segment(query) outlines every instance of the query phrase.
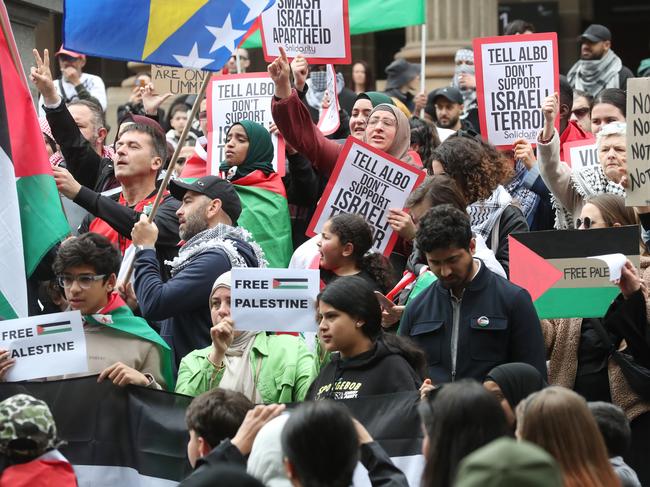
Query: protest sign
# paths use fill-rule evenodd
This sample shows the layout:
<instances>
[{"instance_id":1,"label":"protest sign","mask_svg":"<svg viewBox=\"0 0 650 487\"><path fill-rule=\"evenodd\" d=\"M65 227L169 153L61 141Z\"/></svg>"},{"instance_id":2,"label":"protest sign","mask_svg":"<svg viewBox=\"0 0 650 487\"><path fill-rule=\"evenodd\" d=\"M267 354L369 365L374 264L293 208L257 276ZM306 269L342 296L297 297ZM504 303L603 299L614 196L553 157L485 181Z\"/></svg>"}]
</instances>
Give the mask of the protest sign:
<instances>
[{"instance_id":1,"label":"protest sign","mask_svg":"<svg viewBox=\"0 0 650 487\"><path fill-rule=\"evenodd\" d=\"M327 88L325 94L329 101L328 107L321 112L318 127L321 132L325 135L329 135L337 131L340 125L339 107L336 72L333 65L329 64L326 66L327 78Z\"/></svg>"},{"instance_id":2,"label":"protest sign","mask_svg":"<svg viewBox=\"0 0 650 487\"><path fill-rule=\"evenodd\" d=\"M556 33L542 33L523 36L519 35L481 38L474 39L473 46L476 63L476 79L481 133L491 143L500 148L510 148L514 141L521 138L532 144L536 143L537 136L545 123L541 108L545 97L559 91L558 57L557 38ZM559 130L559 116L555 127Z\"/></svg>"},{"instance_id":3,"label":"protest sign","mask_svg":"<svg viewBox=\"0 0 650 487\"><path fill-rule=\"evenodd\" d=\"M208 126L208 160L211 168L210 174L219 175L219 166L224 160L224 156L227 133L231 126L241 120L249 120L260 124L268 129L273 122L271 111L271 103L274 92L274 84L267 73L246 73L215 77L211 80L208 90L207 98ZM282 177L285 173L285 149L284 140L276 135L272 135L275 152L273 167Z\"/></svg>"},{"instance_id":4,"label":"protest sign","mask_svg":"<svg viewBox=\"0 0 650 487\"><path fill-rule=\"evenodd\" d=\"M154 91L159 94L170 93L174 95L187 94L198 94L205 77L213 74L206 71L174 67L154 64L151 68L151 76L154 87Z\"/></svg>"},{"instance_id":5,"label":"protest sign","mask_svg":"<svg viewBox=\"0 0 650 487\"><path fill-rule=\"evenodd\" d=\"M569 166L576 170L586 167L596 166L600 164L598 156L597 146L595 140L592 139L588 140L580 140L568 142L563 145L563 150L565 161Z\"/></svg>"},{"instance_id":6,"label":"protest sign","mask_svg":"<svg viewBox=\"0 0 650 487\"><path fill-rule=\"evenodd\" d=\"M231 315L237 330L262 331L309 332L317 332L317 324L315 318L315 301L320 289L320 275L318 270L313 270L274 268L232 268Z\"/></svg>"},{"instance_id":7,"label":"protest sign","mask_svg":"<svg viewBox=\"0 0 650 487\"><path fill-rule=\"evenodd\" d=\"M539 318L600 317L604 315L612 301L620 292L619 288L611 282L610 267L619 256L610 258L610 254L621 254L631 261L635 266L639 267L639 226L627 226L585 230L544 231L511 234L509 238L510 260L510 281L526 289L531 295Z\"/></svg>"},{"instance_id":8,"label":"protest sign","mask_svg":"<svg viewBox=\"0 0 650 487\"><path fill-rule=\"evenodd\" d=\"M626 206L645 206L650 205L650 78L630 78L627 82L627 132L626 136L627 150L627 161L628 183L626 190Z\"/></svg>"},{"instance_id":9,"label":"protest sign","mask_svg":"<svg viewBox=\"0 0 650 487\"><path fill-rule=\"evenodd\" d=\"M11 358L17 360L7 373L6 380L11 382L69 374L83 373L88 371L85 336L83 330L81 315L78 311L64 312L3 321L0 331L0 349L9 350Z\"/></svg>"},{"instance_id":10,"label":"protest sign","mask_svg":"<svg viewBox=\"0 0 650 487\"><path fill-rule=\"evenodd\" d=\"M322 231L323 226L328 219L339 213L352 213L362 215L373 230L373 249L388 256L392 250L398 235L392 229L387 220L388 208L402 208L413 189L421 183L425 176L423 172L352 137L348 137L309 226L307 235L313 236Z\"/></svg>"},{"instance_id":11,"label":"protest sign","mask_svg":"<svg viewBox=\"0 0 650 487\"><path fill-rule=\"evenodd\" d=\"M261 32L262 44L265 60L270 62L280 55L279 47L283 47L290 59L301 54L313 64L351 64L350 32L348 10L348 0L277 0L274 5L261 15Z\"/></svg>"}]
</instances>

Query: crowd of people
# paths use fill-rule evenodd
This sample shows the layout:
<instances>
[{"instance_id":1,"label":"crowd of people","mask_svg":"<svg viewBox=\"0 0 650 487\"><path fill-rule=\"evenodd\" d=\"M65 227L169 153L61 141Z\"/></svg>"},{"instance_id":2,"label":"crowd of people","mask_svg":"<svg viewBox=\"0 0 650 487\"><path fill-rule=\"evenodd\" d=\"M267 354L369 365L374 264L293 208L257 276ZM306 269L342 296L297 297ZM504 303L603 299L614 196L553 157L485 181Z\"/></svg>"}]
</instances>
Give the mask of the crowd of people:
<instances>
[{"instance_id":1,"label":"crowd of people","mask_svg":"<svg viewBox=\"0 0 650 487\"><path fill-rule=\"evenodd\" d=\"M650 207L626 207L626 80L634 75L616 55L610 30L593 24L581 36L580 58L540 108L545 123L534 144L519 138L508 151L499 150L480 135L473 51L469 47L456 52L454 77L446 87L419 94L419 66L398 58L386 68L386 90L377 92L370 64L354 62L348 84L337 74L341 128L325 137L316 125L328 103L326 66L310 65L301 55L289 62L284 52L267 67L274 86L272 129L286 140L286 175L282 177L272 168L274 149L268 129L250 120L241 120L227 129L225 155L217 176L208 173L206 100L201 100L197 120L188 119L195 97L179 96L165 112L161 107L170 95L155 93L149 75L137 76L129 102L119 107L115 140L107 141L106 94L101 78L83 72L86 56L61 48L55 55L62 77L53 77L48 52L36 52L30 78L40 94L41 128L72 235L45 255L29 284L30 314L77 310L83 315L89 374L119 386L140 386L195 396L186 414L189 439L187 454L194 471L180 485L238 485L349 486L357 463L362 462L372 485L406 486L406 476L345 406L345 400L410 391L420 398L424 487L496 485L594 487L650 485L650 398L648 387L630 378L629 367L644 370L650 382ZM534 230L598 229L632 225L639 227L640 268L627 261L616 284L621 290L603 317L540 320L529 292L510 281L509 235ZM360 214L342 213L330 217L316 237L304 235L348 136L358 139L427 175L401 208L389 208L388 224L399 237L389 258L373 251L373 228ZM239 330L231 315L231 268L287 267L320 270L321 288L314 312L316 336ZM1 485L34 485L36 476L50 476L55 485L75 485L74 472L58 449L61 442L46 403L19 394L0 402ZM565 142L595 140L599 164L583 168L566 164ZM247 70L249 53L240 48L226 66L229 73ZM175 171L154 217L148 217L166 171ZM0 379L16 364L6 349L0 352ZM519 20L508 26L508 34L534 33L533 25ZM181 157L174 168L169 163L178 144ZM650 65L644 61L636 75L649 75ZM190 136L184 142L179 137L188 123ZM266 211L272 194L273 214Z\"/></svg>"}]
</instances>

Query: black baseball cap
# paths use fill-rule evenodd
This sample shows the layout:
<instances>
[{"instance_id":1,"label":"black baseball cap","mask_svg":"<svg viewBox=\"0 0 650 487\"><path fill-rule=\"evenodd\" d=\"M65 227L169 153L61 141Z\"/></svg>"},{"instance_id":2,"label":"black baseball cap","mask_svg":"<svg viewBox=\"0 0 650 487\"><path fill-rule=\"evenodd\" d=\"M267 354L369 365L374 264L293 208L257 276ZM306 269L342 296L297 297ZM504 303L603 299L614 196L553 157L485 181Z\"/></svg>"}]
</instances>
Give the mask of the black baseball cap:
<instances>
[{"instance_id":1,"label":"black baseball cap","mask_svg":"<svg viewBox=\"0 0 650 487\"><path fill-rule=\"evenodd\" d=\"M236 224L242 210L240 199L233 185L228 181L217 176L209 175L198 179L191 183L188 183L176 180L171 180L169 184L169 191L174 198L181 201L187 191L192 191L206 196L212 199L217 199L221 200L223 210L230 218L233 224Z\"/></svg>"},{"instance_id":2,"label":"black baseball cap","mask_svg":"<svg viewBox=\"0 0 650 487\"><path fill-rule=\"evenodd\" d=\"M611 41L611 33L609 29L603 25L599 24L591 24L584 32L580 37L578 41L587 40L591 42Z\"/></svg>"},{"instance_id":3,"label":"black baseball cap","mask_svg":"<svg viewBox=\"0 0 650 487\"><path fill-rule=\"evenodd\" d=\"M449 86L451 87L446 87L435 90L432 94L431 100L435 105L435 100L440 97L443 97L452 102L459 104L463 104L464 102L462 94L457 88Z\"/></svg>"}]
</instances>

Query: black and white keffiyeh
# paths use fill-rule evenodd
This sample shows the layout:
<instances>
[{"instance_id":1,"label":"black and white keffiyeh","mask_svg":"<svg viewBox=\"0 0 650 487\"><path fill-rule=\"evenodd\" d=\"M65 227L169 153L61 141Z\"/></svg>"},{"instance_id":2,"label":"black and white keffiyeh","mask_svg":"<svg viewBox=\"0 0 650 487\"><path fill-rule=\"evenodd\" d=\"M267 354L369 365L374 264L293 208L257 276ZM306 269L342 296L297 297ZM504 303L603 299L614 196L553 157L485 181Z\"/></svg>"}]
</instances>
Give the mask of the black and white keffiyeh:
<instances>
[{"instance_id":1,"label":"black and white keffiyeh","mask_svg":"<svg viewBox=\"0 0 650 487\"><path fill-rule=\"evenodd\" d=\"M574 89L582 90L594 96L604 89L609 88L619 88L619 73L623 66L621 59L610 49L601 59L587 60L579 60L573 65L567 75L568 81Z\"/></svg>"},{"instance_id":2,"label":"black and white keffiyeh","mask_svg":"<svg viewBox=\"0 0 650 487\"><path fill-rule=\"evenodd\" d=\"M504 187L500 185L493 191L491 196L485 200L477 201L469 205L467 209L470 217L471 227L473 232L480 235L487 241L490 234L494 226L501 216L506 207L512 203L512 197Z\"/></svg>"}]
</instances>

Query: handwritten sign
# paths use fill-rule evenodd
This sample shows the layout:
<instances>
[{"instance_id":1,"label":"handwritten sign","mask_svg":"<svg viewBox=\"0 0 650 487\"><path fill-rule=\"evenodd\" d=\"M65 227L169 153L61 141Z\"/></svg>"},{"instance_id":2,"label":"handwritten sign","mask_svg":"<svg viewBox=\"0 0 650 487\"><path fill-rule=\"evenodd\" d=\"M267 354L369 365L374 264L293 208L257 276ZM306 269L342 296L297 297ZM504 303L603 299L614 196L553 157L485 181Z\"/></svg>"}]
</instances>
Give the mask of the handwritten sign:
<instances>
[{"instance_id":1,"label":"handwritten sign","mask_svg":"<svg viewBox=\"0 0 650 487\"><path fill-rule=\"evenodd\" d=\"M398 237L387 222L388 208L403 208L406 200L415 187L419 185L424 178L424 173L413 167L350 136L346 142L309 226L307 234L313 236L321 232L326 221L339 213L352 213L361 215L373 229L373 249L385 255L389 255Z\"/></svg>"},{"instance_id":2,"label":"handwritten sign","mask_svg":"<svg viewBox=\"0 0 650 487\"><path fill-rule=\"evenodd\" d=\"M274 5L262 14L261 33L264 56L266 61L272 61L279 56L279 47L283 46L289 59L301 54L313 64L351 64L350 34L348 10L348 0L277 0Z\"/></svg>"},{"instance_id":3,"label":"handwritten sign","mask_svg":"<svg viewBox=\"0 0 650 487\"><path fill-rule=\"evenodd\" d=\"M267 73L246 73L215 77L211 81L208 87L207 101L208 123L208 158L210 162L211 174L219 174L219 166L224 160L224 156L227 134L231 126L241 120L249 120L260 124L268 129L273 122L271 111L271 103L274 92L274 84ZM276 135L271 135L275 151L273 166L280 176L285 176L285 149L284 140Z\"/></svg>"},{"instance_id":4,"label":"handwritten sign","mask_svg":"<svg viewBox=\"0 0 650 487\"><path fill-rule=\"evenodd\" d=\"M175 95L186 94L198 94L205 77L213 74L208 72L194 69L187 69L153 64L151 70L151 74L155 92L160 94L171 93Z\"/></svg>"},{"instance_id":5,"label":"handwritten sign","mask_svg":"<svg viewBox=\"0 0 650 487\"><path fill-rule=\"evenodd\" d=\"M595 140L591 139L592 140L581 140L568 142L563 145L563 150L565 161L569 166L575 169L580 169L585 167L596 166L600 164L598 154L597 146Z\"/></svg>"},{"instance_id":6,"label":"handwritten sign","mask_svg":"<svg viewBox=\"0 0 650 487\"><path fill-rule=\"evenodd\" d=\"M10 358L15 359L15 364L7 371L6 380L11 382L69 374L83 373L88 371L85 336L83 330L81 314L77 311L36 316L19 319L3 321L0 327L0 348L10 351Z\"/></svg>"},{"instance_id":7,"label":"handwritten sign","mask_svg":"<svg viewBox=\"0 0 650 487\"><path fill-rule=\"evenodd\" d=\"M314 332L318 330L315 318L315 302L320 289L320 274L318 270L306 270L267 268L232 268L231 315L237 330L262 331Z\"/></svg>"},{"instance_id":8,"label":"handwritten sign","mask_svg":"<svg viewBox=\"0 0 650 487\"><path fill-rule=\"evenodd\" d=\"M626 133L628 184L626 191L626 206L645 206L650 205L650 78L630 78L627 82L627 129Z\"/></svg>"},{"instance_id":9,"label":"handwritten sign","mask_svg":"<svg viewBox=\"0 0 650 487\"><path fill-rule=\"evenodd\" d=\"M522 138L532 144L536 144L536 138L544 123L541 107L545 97L559 90L557 38L556 33L522 35L481 38L474 39L473 46L476 60L477 90L481 132L493 144L500 148L510 148L515 140Z\"/></svg>"}]
</instances>

